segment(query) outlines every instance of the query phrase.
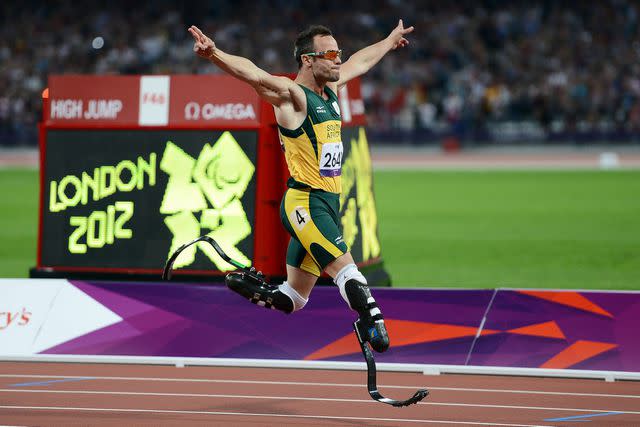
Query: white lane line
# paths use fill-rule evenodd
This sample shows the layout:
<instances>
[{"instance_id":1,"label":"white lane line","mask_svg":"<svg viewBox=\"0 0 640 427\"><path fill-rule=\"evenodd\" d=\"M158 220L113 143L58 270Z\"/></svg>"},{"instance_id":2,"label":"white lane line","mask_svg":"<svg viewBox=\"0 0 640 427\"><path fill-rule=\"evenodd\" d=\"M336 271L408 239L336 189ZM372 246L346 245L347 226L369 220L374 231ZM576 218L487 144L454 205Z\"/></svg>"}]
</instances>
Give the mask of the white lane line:
<instances>
[{"instance_id":1,"label":"white lane line","mask_svg":"<svg viewBox=\"0 0 640 427\"><path fill-rule=\"evenodd\" d=\"M347 387L353 387L362 388L365 384L339 383L303 382L285 381L241 380L219 379L175 378L135 377L105 376L91 376L92 379L101 380L148 381L171 382L223 383L236 384L290 385L295 386ZM430 390L453 391L478 392L529 394L554 395L571 396L619 398L627 398L640 399L640 395L592 393L558 392L548 391L522 390L496 389L468 388L438 387L426 387ZM0 374L0 378L60 378L83 379L88 376L69 376L47 375L17 374ZM378 386L382 389L413 389L424 388L424 385L419 386L385 385Z\"/></svg>"},{"instance_id":2,"label":"white lane line","mask_svg":"<svg viewBox=\"0 0 640 427\"><path fill-rule=\"evenodd\" d=\"M42 393L65 394L107 395L138 396L181 397L235 398L242 399L275 400L325 401L332 402L367 403L378 403L371 399L326 398L313 397L281 396L245 395L226 394L182 393L144 392L104 391L66 390L58 390L10 389L0 389L0 393L4 392L13 394L18 393ZM485 408L536 410L551 411L590 412L600 413L601 412L615 412L627 414L640 414L640 411L613 410L609 409L577 408L542 407L530 406L501 405L462 403L437 402L419 402L417 405L470 407Z\"/></svg>"},{"instance_id":3,"label":"white lane line","mask_svg":"<svg viewBox=\"0 0 640 427\"><path fill-rule=\"evenodd\" d=\"M0 409L41 410L82 411L105 412L128 412L170 414L192 414L232 416L278 417L287 418L327 419L357 421L372 421L379 422L383 421L394 422L415 423L430 424L434 423L447 424L470 425L517 427L552 427L554 426L519 424L509 424L490 422L482 422L439 420L421 420L415 419L381 418L355 417L316 415L284 414L262 413L226 412L210 411L173 410L153 409L135 409L113 408L68 407L34 406L17 406L1 405Z\"/></svg>"},{"instance_id":4,"label":"white lane line","mask_svg":"<svg viewBox=\"0 0 640 427\"><path fill-rule=\"evenodd\" d=\"M425 405L448 406L473 407L492 408L513 409L536 410L551 411L549 410L559 411L582 412L616 412L622 414L630 414L639 415L640 411L612 410L605 410L589 408L569 408L547 407L525 406L503 405L474 404L452 403L448 403L426 402Z\"/></svg>"},{"instance_id":5,"label":"white lane line","mask_svg":"<svg viewBox=\"0 0 640 427\"><path fill-rule=\"evenodd\" d=\"M640 395L605 394L603 393L585 393L563 392L544 391L526 390L492 389L464 388L440 387L426 387L430 390L451 391L476 392L505 393L524 394L556 395L584 397L600 397L625 398L640 399Z\"/></svg>"}]
</instances>

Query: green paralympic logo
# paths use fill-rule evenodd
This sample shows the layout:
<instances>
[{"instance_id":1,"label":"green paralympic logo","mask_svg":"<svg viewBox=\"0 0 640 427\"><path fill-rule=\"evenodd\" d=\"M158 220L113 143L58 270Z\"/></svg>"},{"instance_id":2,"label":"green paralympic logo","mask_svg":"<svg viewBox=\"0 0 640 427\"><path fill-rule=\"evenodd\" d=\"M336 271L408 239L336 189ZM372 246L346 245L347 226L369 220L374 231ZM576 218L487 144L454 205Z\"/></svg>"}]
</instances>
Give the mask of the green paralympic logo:
<instances>
[{"instance_id":1,"label":"green paralympic logo","mask_svg":"<svg viewBox=\"0 0 640 427\"><path fill-rule=\"evenodd\" d=\"M225 252L232 258L246 265L251 265L251 261L236 245L252 233L252 228L241 200L255 172L255 167L231 133L226 130L213 145L205 144L197 158L193 157L171 141L167 141L160 165L160 169L168 174L169 178L160 208L160 214L165 215L164 222L173 236L170 248L167 253L167 258L181 245L205 234L217 241ZM186 267L194 263L198 247L220 271L228 271L236 268L223 260L211 246L198 244L184 250L175 262L174 268Z\"/></svg>"}]
</instances>

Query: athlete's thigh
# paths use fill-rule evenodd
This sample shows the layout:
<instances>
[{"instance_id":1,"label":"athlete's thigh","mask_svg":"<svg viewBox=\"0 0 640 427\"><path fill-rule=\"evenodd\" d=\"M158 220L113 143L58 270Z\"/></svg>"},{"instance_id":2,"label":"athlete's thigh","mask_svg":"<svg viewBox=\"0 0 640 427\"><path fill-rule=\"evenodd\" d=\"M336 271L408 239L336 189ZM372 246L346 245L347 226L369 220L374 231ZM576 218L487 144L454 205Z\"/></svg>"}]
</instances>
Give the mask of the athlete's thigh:
<instances>
[{"instance_id":1,"label":"athlete's thigh","mask_svg":"<svg viewBox=\"0 0 640 427\"><path fill-rule=\"evenodd\" d=\"M297 238L294 235L290 240L287 251L286 258L286 262L287 266L291 266L302 270L317 277L321 276L322 269L315 260L311 256Z\"/></svg>"},{"instance_id":2,"label":"athlete's thigh","mask_svg":"<svg viewBox=\"0 0 640 427\"><path fill-rule=\"evenodd\" d=\"M341 231L338 224L338 195L327 193L314 193L307 191L289 189L285 194L281 208L281 218L285 226L292 236L300 243L322 270L329 264L347 252L347 247L343 240Z\"/></svg>"}]
</instances>

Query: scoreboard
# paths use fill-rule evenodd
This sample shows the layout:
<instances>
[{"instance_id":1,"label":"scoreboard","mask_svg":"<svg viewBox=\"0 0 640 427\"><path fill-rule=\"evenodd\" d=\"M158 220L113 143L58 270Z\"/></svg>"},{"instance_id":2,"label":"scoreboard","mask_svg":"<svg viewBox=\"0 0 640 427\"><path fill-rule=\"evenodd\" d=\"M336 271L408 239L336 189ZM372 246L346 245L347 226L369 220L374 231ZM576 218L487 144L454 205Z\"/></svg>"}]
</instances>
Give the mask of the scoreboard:
<instances>
[{"instance_id":1,"label":"scoreboard","mask_svg":"<svg viewBox=\"0 0 640 427\"><path fill-rule=\"evenodd\" d=\"M37 273L92 273L159 274L171 253L183 244L205 234L213 237L232 258L246 265L253 265L270 276L285 276L285 254L289 237L279 221L279 206L288 174L280 146L272 108L260 100L251 87L227 76L52 76L49 83L49 98L45 100L44 119L41 125L41 202ZM344 145L341 208L343 236L357 262L387 280L382 265L371 173L371 163L364 125L364 110L356 82L340 92L340 107L343 119L342 139ZM184 251L174 265L176 274L215 275L234 269L209 246L197 244Z\"/></svg>"},{"instance_id":2,"label":"scoreboard","mask_svg":"<svg viewBox=\"0 0 640 427\"><path fill-rule=\"evenodd\" d=\"M253 131L151 130L54 130L49 133L46 149L45 183L43 219L42 261L43 265L119 268L131 270L158 268L179 245L208 233L225 245L238 261L249 264L253 257L252 225L255 221L255 168L257 156L257 132ZM204 270L214 266L220 271L229 267L216 255L198 252L187 259L182 257L176 267Z\"/></svg>"}]
</instances>

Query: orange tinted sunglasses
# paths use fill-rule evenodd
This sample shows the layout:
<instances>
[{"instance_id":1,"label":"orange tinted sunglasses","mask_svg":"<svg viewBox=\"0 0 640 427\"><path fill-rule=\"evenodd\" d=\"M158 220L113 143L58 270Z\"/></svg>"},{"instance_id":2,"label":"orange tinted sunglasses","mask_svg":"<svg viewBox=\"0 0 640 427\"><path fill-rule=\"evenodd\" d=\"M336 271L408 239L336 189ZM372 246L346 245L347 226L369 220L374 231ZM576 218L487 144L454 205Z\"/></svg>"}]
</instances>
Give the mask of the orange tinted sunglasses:
<instances>
[{"instance_id":1,"label":"orange tinted sunglasses","mask_svg":"<svg viewBox=\"0 0 640 427\"><path fill-rule=\"evenodd\" d=\"M337 58L341 58L342 56L342 49L339 50L328 50L320 52L313 52L302 54L305 55L317 57L318 57L330 60L334 60Z\"/></svg>"}]
</instances>

